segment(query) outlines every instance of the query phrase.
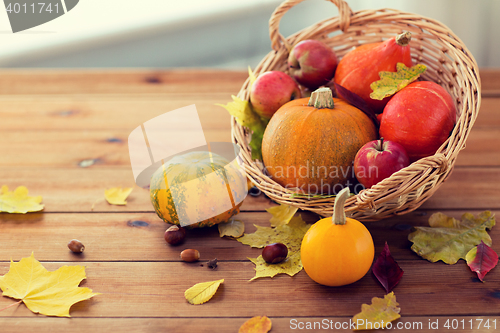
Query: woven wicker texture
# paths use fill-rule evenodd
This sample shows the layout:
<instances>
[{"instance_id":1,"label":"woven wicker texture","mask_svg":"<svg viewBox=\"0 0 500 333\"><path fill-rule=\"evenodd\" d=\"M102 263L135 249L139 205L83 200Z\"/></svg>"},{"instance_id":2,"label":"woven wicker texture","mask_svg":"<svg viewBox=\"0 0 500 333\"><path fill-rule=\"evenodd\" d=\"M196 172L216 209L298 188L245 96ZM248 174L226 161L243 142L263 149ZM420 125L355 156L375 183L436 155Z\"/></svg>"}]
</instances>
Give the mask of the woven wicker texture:
<instances>
[{"instance_id":1,"label":"woven wicker texture","mask_svg":"<svg viewBox=\"0 0 500 333\"><path fill-rule=\"evenodd\" d=\"M450 137L438 150L435 155L424 158L415 162L369 189L362 190L358 195L349 198L345 206L346 212L358 220L371 221L407 213L416 209L435 192L442 183L451 173L459 152L464 149L467 138L478 113L481 99L479 71L476 61L461 40L448 28L438 21L413 14L391 9L352 11L346 2L341 0L328 0L338 7L339 15L317 23L285 39L279 32L279 23L285 12L303 0L289 0L282 3L274 12L269 20L271 45L273 49L259 64L254 71L255 75L272 70L287 71L287 58L292 46L305 39L318 39L333 48L339 58L357 46L364 44L383 41L405 31L411 32L412 36L410 44L413 61L427 66L427 70L421 79L435 82L444 87L454 98L457 109L457 123ZM334 198L311 198L293 195L293 190L284 188L266 175L262 161L251 160L251 151L248 146L251 134L247 129L242 127L232 119L232 140L241 147L243 163L248 176L259 189L276 202L288 204L326 216L332 216ZM237 97L249 100L249 80L245 81Z\"/></svg>"}]
</instances>

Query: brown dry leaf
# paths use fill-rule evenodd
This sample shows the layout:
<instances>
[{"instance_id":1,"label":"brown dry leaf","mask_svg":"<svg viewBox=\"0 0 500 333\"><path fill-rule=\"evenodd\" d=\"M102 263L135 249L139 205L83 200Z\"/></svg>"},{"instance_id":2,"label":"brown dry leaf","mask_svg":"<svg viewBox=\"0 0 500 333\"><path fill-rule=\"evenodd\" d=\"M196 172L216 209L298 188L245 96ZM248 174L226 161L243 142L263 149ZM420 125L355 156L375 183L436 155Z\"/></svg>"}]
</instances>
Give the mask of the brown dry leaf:
<instances>
[{"instance_id":1,"label":"brown dry leaf","mask_svg":"<svg viewBox=\"0 0 500 333\"><path fill-rule=\"evenodd\" d=\"M298 207L296 207L284 204L280 204L279 206L275 206L265 210L272 215L270 222L272 227L277 227L283 225L288 224L292 218L298 210Z\"/></svg>"},{"instance_id":2,"label":"brown dry leaf","mask_svg":"<svg viewBox=\"0 0 500 333\"><path fill-rule=\"evenodd\" d=\"M38 211L43 210L44 206L43 204L39 204L42 202L42 196L37 196L33 197L28 195L28 189L24 186L20 186L16 188L13 192L10 192L7 186L3 185L0 190L0 212L13 213L19 213L24 214L28 212L34 212Z\"/></svg>"},{"instance_id":3,"label":"brown dry leaf","mask_svg":"<svg viewBox=\"0 0 500 333\"><path fill-rule=\"evenodd\" d=\"M78 286L82 280L86 278L84 266L63 266L52 272L48 271L36 260L33 254L28 258L23 258L18 262L11 262L9 272L0 278L0 287L3 292L3 296L20 299L31 311L49 316L59 316L70 317L69 312L71 306L76 303L90 298L100 293L93 293L91 289Z\"/></svg>"},{"instance_id":4,"label":"brown dry leaf","mask_svg":"<svg viewBox=\"0 0 500 333\"><path fill-rule=\"evenodd\" d=\"M266 316L256 316L246 321L240 328L238 332L239 333L266 333L270 331L272 327L272 323L270 319Z\"/></svg>"},{"instance_id":5,"label":"brown dry leaf","mask_svg":"<svg viewBox=\"0 0 500 333\"><path fill-rule=\"evenodd\" d=\"M431 216L429 220L430 227L415 227L415 231L409 234L408 239L413 243L412 250L422 257L432 262L441 260L448 264L454 264L460 259L465 259L468 252L482 241L487 245L491 245L491 238L486 230L491 228L496 224L494 214L488 211L480 213L477 217L469 213L463 214L461 221L449 217L441 213L436 213Z\"/></svg>"},{"instance_id":6,"label":"brown dry leaf","mask_svg":"<svg viewBox=\"0 0 500 333\"><path fill-rule=\"evenodd\" d=\"M354 316L352 320L356 326L355 330L368 330L385 328L391 322L401 317L399 314L400 310L399 305L396 301L396 298L393 291L385 296L383 299L376 297L372 298L372 305L362 304L362 311Z\"/></svg>"}]
</instances>

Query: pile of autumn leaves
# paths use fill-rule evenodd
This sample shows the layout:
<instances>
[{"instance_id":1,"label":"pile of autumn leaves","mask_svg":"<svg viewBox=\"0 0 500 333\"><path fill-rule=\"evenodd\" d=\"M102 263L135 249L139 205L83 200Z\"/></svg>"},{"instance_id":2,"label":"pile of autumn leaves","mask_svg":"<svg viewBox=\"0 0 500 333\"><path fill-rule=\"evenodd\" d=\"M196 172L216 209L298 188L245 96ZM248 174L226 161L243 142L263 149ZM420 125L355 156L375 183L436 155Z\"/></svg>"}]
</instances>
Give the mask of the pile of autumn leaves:
<instances>
[{"instance_id":1,"label":"pile of autumn leaves","mask_svg":"<svg viewBox=\"0 0 500 333\"><path fill-rule=\"evenodd\" d=\"M476 217L469 213L464 214L460 220L436 212L429 218L429 227L416 227L409 235L409 240L413 242L412 250L422 257L432 262L441 260L447 264L455 264L461 259L465 260L472 271L477 273L478 278L482 281L487 273L497 265L498 255L490 248L492 241L487 231L495 225L494 215L486 210ZM85 268L81 266L64 266L53 272L48 272L32 255L28 258L22 258L18 263L12 262L8 273L0 277L0 287L3 291L3 295L21 300L32 312L55 316L69 316L69 307L78 302L99 295L88 288L77 287L85 277ZM310 225L304 222L301 216L296 214L297 208L286 205L281 205L267 209L271 216L270 227L256 226L257 230L253 233L244 234L245 226L242 221L232 218L229 222L218 225L220 236L233 238L246 245L256 248L262 248L271 243L279 242L288 246L289 254L286 260L278 264L267 264L261 256L248 259L255 264L255 275L251 280L283 274L293 276L303 269L300 257L300 247L302 240ZM392 291L403 277L403 271L391 255L387 243L372 267L372 273L388 293L383 299L373 297L371 305L363 304L361 313L354 316L353 321L364 318L364 322L387 324L399 318L400 308ZM4 185L0 190L0 212L15 213L23 213L43 210L42 197L29 197L27 188L22 186L12 192ZM192 304L202 304L210 300L224 279L197 284L185 291L185 299ZM132 189L113 188L105 191L105 197L109 204L124 205ZM271 321L266 316L252 318L242 326L241 332L248 332L257 327L262 328L261 332L266 332L271 329ZM31 286L27 286L25 281L32 281Z\"/></svg>"}]
</instances>

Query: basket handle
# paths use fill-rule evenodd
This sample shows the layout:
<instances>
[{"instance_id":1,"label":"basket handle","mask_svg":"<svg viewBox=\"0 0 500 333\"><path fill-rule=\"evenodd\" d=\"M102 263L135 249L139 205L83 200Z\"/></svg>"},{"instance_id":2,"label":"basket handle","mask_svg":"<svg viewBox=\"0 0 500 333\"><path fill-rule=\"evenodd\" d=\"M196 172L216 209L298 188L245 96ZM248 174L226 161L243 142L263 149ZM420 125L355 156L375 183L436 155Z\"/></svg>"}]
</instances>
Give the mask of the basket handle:
<instances>
[{"instance_id":1,"label":"basket handle","mask_svg":"<svg viewBox=\"0 0 500 333\"><path fill-rule=\"evenodd\" d=\"M291 8L305 0L286 0L277 7L271 16L269 23L269 28L271 43L271 47L276 51L280 50L281 44L283 44L289 52L293 46L279 33L279 24L281 19L286 12ZM344 32L349 28L350 24L350 17L353 13L352 10L346 2L342 0L326 0L331 2L336 5L339 11L340 22L339 23L340 29Z\"/></svg>"}]
</instances>

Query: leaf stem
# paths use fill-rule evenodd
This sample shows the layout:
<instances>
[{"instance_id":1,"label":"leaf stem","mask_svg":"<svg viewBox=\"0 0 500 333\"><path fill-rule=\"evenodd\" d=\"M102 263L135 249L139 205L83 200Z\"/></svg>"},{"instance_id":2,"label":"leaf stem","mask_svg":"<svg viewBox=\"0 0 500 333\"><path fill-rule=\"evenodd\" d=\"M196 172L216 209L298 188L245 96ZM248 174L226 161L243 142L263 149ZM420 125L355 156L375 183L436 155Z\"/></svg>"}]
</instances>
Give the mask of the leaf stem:
<instances>
[{"instance_id":1,"label":"leaf stem","mask_svg":"<svg viewBox=\"0 0 500 333\"><path fill-rule=\"evenodd\" d=\"M1 309L0 310L1 311L5 310L13 306L18 305L23 301L21 300L17 302L16 302Z\"/></svg>"}]
</instances>

